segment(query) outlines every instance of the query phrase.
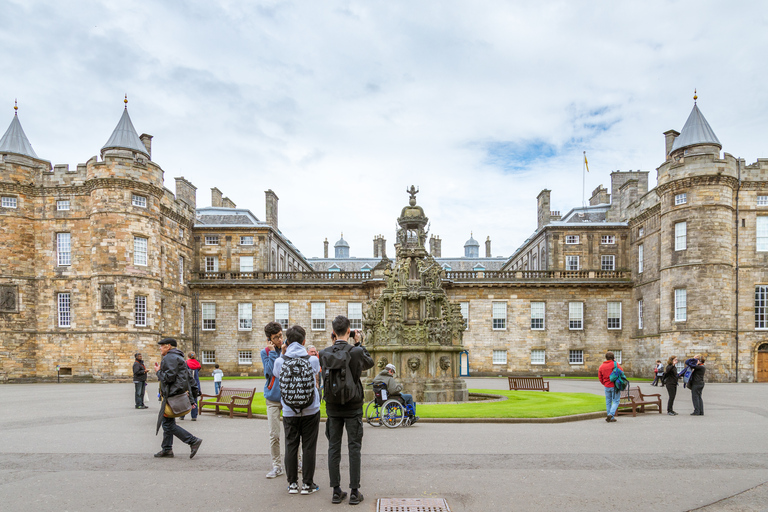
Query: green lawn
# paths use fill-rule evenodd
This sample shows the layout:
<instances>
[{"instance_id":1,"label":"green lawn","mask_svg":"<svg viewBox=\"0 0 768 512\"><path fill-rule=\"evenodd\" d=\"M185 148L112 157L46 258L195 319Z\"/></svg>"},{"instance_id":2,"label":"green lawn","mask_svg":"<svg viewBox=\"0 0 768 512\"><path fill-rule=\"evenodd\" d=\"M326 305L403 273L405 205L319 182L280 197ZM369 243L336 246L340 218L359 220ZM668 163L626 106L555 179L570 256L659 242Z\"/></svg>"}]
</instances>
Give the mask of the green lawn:
<instances>
[{"instance_id":1,"label":"green lawn","mask_svg":"<svg viewBox=\"0 0 768 512\"><path fill-rule=\"evenodd\" d=\"M535 391L514 391L473 389L469 392L483 393L506 396L508 400L496 402L453 404L417 405L417 414L424 418L546 418L601 411L605 409L605 400L603 396L586 393L559 393ZM266 406L264 397L262 393L256 393L251 410L257 414L266 414ZM321 404L321 416L326 417L324 404Z\"/></svg>"}]
</instances>

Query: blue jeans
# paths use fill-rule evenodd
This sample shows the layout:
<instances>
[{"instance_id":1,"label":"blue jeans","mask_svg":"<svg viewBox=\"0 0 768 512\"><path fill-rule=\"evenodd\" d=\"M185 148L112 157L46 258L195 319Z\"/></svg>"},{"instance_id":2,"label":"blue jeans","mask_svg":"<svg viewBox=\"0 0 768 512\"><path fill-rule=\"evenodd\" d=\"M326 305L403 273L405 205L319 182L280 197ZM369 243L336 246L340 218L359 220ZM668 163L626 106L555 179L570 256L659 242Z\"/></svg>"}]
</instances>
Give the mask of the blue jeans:
<instances>
[{"instance_id":1,"label":"blue jeans","mask_svg":"<svg viewBox=\"0 0 768 512\"><path fill-rule=\"evenodd\" d=\"M221 383L219 380L218 382L214 382L215 390L215 394L218 395L221 387Z\"/></svg>"},{"instance_id":2,"label":"blue jeans","mask_svg":"<svg viewBox=\"0 0 768 512\"><path fill-rule=\"evenodd\" d=\"M415 403L411 394L401 393L400 395L404 401L406 405L410 404L413 408L413 413L415 416Z\"/></svg>"},{"instance_id":3,"label":"blue jeans","mask_svg":"<svg viewBox=\"0 0 768 512\"><path fill-rule=\"evenodd\" d=\"M614 387L606 387L605 390L606 403L607 413L608 416L615 416L617 410L620 402L620 398L621 392Z\"/></svg>"}]
</instances>

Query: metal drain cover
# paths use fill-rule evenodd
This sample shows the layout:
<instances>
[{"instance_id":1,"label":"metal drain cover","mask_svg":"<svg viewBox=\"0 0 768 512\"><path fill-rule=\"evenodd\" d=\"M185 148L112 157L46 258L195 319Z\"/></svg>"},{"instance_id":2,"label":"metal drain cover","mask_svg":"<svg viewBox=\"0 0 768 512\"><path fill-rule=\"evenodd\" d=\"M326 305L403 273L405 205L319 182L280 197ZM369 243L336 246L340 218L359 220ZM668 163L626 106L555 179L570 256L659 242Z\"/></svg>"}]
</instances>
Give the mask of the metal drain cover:
<instances>
[{"instance_id":1,"label":"metal drain cover","mask_svg":"<svg viewBox=\"0 0 768 512\"><path fill-rule=\"evenodd\" d=\"M377 502L377 512L451 512L445 499L439 498L380 498Z\"/></svg>"}]
</instances>

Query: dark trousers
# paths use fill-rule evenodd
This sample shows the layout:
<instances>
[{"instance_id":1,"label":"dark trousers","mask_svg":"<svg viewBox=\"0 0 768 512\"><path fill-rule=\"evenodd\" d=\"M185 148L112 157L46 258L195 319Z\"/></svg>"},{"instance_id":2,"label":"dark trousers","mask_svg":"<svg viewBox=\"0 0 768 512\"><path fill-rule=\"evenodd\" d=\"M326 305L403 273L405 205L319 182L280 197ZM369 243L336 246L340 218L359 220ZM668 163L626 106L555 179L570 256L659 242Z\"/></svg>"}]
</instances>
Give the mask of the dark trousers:
<instances>
[{"instance_id":1,"label":"dark trousers","mask_svg":"<svg viewBox=\"0 0 768 512\"><path fill-rule=\"evenodd\" d=\"M703 415L703 404L702 395L704 384L697 384L690 386L691 388L692 400L694 409L694 413L699 415Z\"/></svg>"},{"instance_id":2,"label":"dark trousers","mask_svg":"<svg viewBox=\"0 0 768 512\"><path fill-rule=\"evenodd\" d=\"M144 397L146 385L146 382L134 382L135 388L135 407L144 406Z\"/></svg>"},{"instance_id":3,"label":"dark trousers","mask_svg":"<svg viewBox=\"0 0 768 512\"><path fill-rule=\"evenodd\" d=\"M310 485L314 483L314 475L316 463L316 450L320 419L320 411L310 416L291 417L283 416L283 423L285 434L285 457L284 461L287 479L289 483L298 483L298 455L299 445L301 445L303 462L302 479L304 484Z\"/></svg>"},{"instance_id":4,"label":"dark trousers","mask_svg":"<svg viewBox=\"0 0 768 512\"><path fill-rule=\"evenodd\" d=\"M659 373L657 373L656 372L655 377L652 383L652 386L657 386L657 382L658 384L661 380L663 374Z\"/></svg>"},{"instance_id":5,"label":"dark trousers","mask_svg":"<svg viewBox=\"0 0 768 512\"><path fill-rule=\"evenodd\" d=\"M674 411L673 406L676 395L677 387L676 385L666 385L666 388L669 396L667 410L668 412L672 412Z\"/></svg>"},{"instance_id":6,"label":"dark trousers","mask_svg":"<svg viewBox=\"0 0 768 512\"><path fill-rule=\"evenodd\" d=\"M345 428L347 432L349 459L350 489L358 489L360 485L361 461L361 451L363 432L362 415L353 417L348 418L340 417L328 417L326 423L326 436L329 442L328 455L328 464L331 488L340 486L340 478L341 444L343 432Z\"/></svg>"},{"instance_id":7,"label":"dark trousers","mask_svg":"<svg viewBox=\"0 0 768 512\"><path fill-rule=\"evenodd\" d=\"M191 444L197 440L197 438L176 424L175 418L171 418L163 417L162 423L163 433L163 438L161 447L164 451L168 451L172 450L173 438L175 435L181 441L186 444Z\"/></svg>"}]
</instances>

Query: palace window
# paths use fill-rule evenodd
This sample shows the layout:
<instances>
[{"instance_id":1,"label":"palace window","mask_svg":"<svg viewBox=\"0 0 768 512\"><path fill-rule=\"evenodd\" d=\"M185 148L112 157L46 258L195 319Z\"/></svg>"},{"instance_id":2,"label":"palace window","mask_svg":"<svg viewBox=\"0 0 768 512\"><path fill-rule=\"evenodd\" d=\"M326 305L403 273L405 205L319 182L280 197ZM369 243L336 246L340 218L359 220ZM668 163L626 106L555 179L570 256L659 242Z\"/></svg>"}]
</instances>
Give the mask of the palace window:
<instances>
[{"instance_id":1,"label":"palace window","mask_svg":"<svg viewBox=\"0 0 768 512\"><path fill-rule=\"evenodd\" d=\"M70 210L70 200L66 199L68 200L57 200L57 211L66 211Z\"/></svg>"},{"instance_id":2,"label":"palace window","mask_svg":"<svg viewBox=\"0 0 768 512\"><path fill-rule=\"evenodd\" d=\"M687 289L674 289L674 296L675 321L687 321Z\"/></svg>"},{"instance_id":3,"label":"palace window","mask_svg":"<svg viewBox=\"0 0 768 512\"><path fill-rule=\"evenodd\" d=\"M615 270L615 255L601 255L601 270L605 270L610 271Z\"/></svg>"},{"instance_id":4,"label":"palace window","mask_svg":"<svg viewBox=\"0 0 768 512\"><path fill-rule=\"evenodd\" d=\"M71 233L57 233L57 266L66 266L71 265Z\"/></svg>"},{"instance_id":5,"label":"palace window","mask_svg":"<svg viewBox=\"0 0 768 512\"><path fill-rule=\"evenodd\" d=\"M569 302L569 330L583 330L583 302Z\"/></svg>"},{"instance_id":6,"label":"palace window","mask_svg":"<svg viewBox=\"0 0 768 512\"><path fill-rule=\"evenodd\" d=\"M71 327L71 297L70 293L57 293L58 319L58 327Z\"/></svg>"},{"instance_id":7,"label":"palace window","mask_svg":"<svg viewBox=\"0 0 768 512\"><path fill-rule=\"evenodd\" d=\"M145 208L147 207L147 198L144 196L139 195L135 194L132 194L132 205L135 206Z\"/></svg>"},{"instance_id":8,"label":"palace window","mask_svg":"<svg viewBox=\"0 0 768 512\"><path fill-rule=\"evenodd\" d=\"M601 238L601 244L606 245L610 245L615 244L615 235L602 235Z\"/></svg>"},{"instance_id":9,"label":"palace window","mask_svg":"<svg viewBox=\"0 0 768 512\"><path fill-rule=\"evenodd\" d=\"M622 350L611 350L614 354L614 361L618 364L622 364Z\"/></svg>"},{"instance_id":10,"label":"palace window","mask_svg":"<svg viewBox=\"0 0 768 512\"><path fill-rule=\"evenodd\" d=\"M202 350L201 352L202 364L214 364L216 361L215 354L215 350Z\"/></svg>"},{"instance_id":11,"label":"palace window","mask_svg":"<svg viewBox=\"0 0 768 512\"><path fill-rule=\"evenodd\" d=\"M240 256L240 272L253 272L253 260L254 260L253 256Z\"/></svg>"},{"instance_id":12,"label":"palace window","mask_svg":"<svg viewBox=\"0 0 768 512\"><path fill-rule=\"evenodd\" d=\"M573 365L577 365L584 364L584 359L583 350L569 350L569 364Z\"/></svg>"},{"instance_id":13,"label":"palace window","mask_svg":"<svg viewBox=\"0 0 768 512\"><path fill-rule=\"evenodd\" d=\"M8 196L2 196L2 198L0 204L3 208L17 208L17 199L16 197Z\"/></svg>"},{"instance_id":14,"label":"palace window","mask_svg":"<svg viewBox=\"0 0 768 512\"><path fill-rule=\"evenodd\" d=\"M768 329L768 286L762 285L755 288L755 329Z\"/></svg>"},{"instance_id":15,"label":"palace window","mask_svg":"<svg viewBox=\"0 0 768 512\"><path fill-rule=\"evenodd\" d=\"M622 302L607 302L607 329L621 329L621 316Z\"/></svg>"},{"instance_id":16,"label":"palace window","mask_svg":"<svg viewBox=\"0 0 768 512\"><path fill-rule=\"evenodd\" d=\"M492 352L492 364L496 365L497 364L502 364L507 365L507 350L495 350L495 348Z\"/></svg>"},{"instance_id":17,"label":"palace window","mask_svg":"<svg viewBox=\"0 0 768 512\"><path fill-rule=\"evenodd\" d=\"M252 350L239 350L238 353L238 364L243 365L252 365Z\"/></svg>"},{"instance_id":18,"label":"palace window","mask_svg":"<svg viewBox=\"0 0 768 512\"><path fill-rule=\"evenodd\" d=\"M325 308L326 304L323 302L311 302L311 324L312 330L325 330L325 320L326 322Z\"/></svg>"},{"instance_id":19,"label":"palace window","mask_svg":"<svg viewBox=\"0 0 768 512\"><path fill-rule=\"evenodd\" d=\"M180 312L180 334L185 334L185 325L186 307L185 305L181 305Z\"/></svg>"},{"instance_id":20,"label":"palace window","mask_svg":"<svg viewBox=\"0 0 768 512\"><path fill-rule=\"evenodd\" d=\"M204 239L205 245L219 245L219 236L217 235L205 235Z\"/></svg>"},{"instance_id":21,"label":"palace window","mask_svg":"<svg viewBox=\"0 0 768 512\"><path fill-rule=\"evenodd\" d=\"M147 327L147 297L145 296L137 295L135 298L135 306L134 310L135 320L135 327Z\"/></svg>"},{"instance_id":22,"label":"palace window","mask_svg":"<svg viewBox=\"0 0 768 512\"><path fill-rule=\"evenodd\" d=\"M219 267L218 266L218 257L214 256L205 256L205 266L206 272L218 272Z\"/></svg>"},{"instance_id":23,"label":"palace window","mask_svg":"<svg viewBox=\"0 0 768 512\"><path fill-rule=\"evenodd\" d=\"M254 245L254 237L252 236L240 236L240 245L246 245L250 246Z\"/></svg>"},{"instance_id":24,"label":"palace window","mask_svg":"<svg viewBox=\"0 0 768 512\"><path fill-rule=\"evenodd\" d=\"M179 238L183 241L185 233L185 231L183 227L179 227Z\"/></svg>"},{"instance_id":25,"label":"palace window","mask_svg":"<svg viewBox=\"0 0 768 512\"><path fill-rule=\"evenodd\" d=\"M252 329L252 303L238 303L238 329L242 331L243 329L248 331Z\"/></svg>"},{"instance_id":26,"label":"palace window","mask_svg":"<svg viewBox=\"0 0 768 512\"><path fill-rule=\"evenodd\" d=\"M677 205L681 205L686 203L687 201L687 194L685 193L681 193L674 196L674 204Z\"/></svg>"},{"instance_id":27,"label":"palace window","mask_svg":"<svg viewBox=\"0 0 768 512\"><path fill-rule=\"evenodd\" d=\"M362 321L362 303L358 302L348 302L348 314L347 316L350 321L350 328L354 330L360 330L363 328Z\"/></svg>"},{"instance_id":28,"label":"palace window","mask_svg":"<svg viewBox=\"0 0 768 512\"><path fill-rule=\"evenodd\" d=\"M756 219L756 250L762 252L768 251L768 216L758 216Z\"/></svg>"},{"instance_id":29,"label":"palace window","mask_svg":"<svg viewBox=\"0 0 768 512\"><path fill-rule=\"evenodd\" d=\"M638 329L643 329L643 305L644 307L643 299L639 299L637 302L638 308Z\"/></svg>"},{"instance_id":30,"label":"palace window","mask_svg":"<svg viewBox=\"0 0 768 512\"><path fill-rule=\"evenodd\" d=\"M643 228L642 226L638 228L638 238L640 238L644 237L644 226Z\"/></svg>"},{"instance_id":31,"label":"palace window","mask_svg":"<svg viewBox=\"0 0 768 512\"><path fill-rule=\"evenodd\" d=\"M531 352L531 364L536 365L541 365L545 364L545 350L541 349L532 349Z\"/></svg>"},{"instance_id":32,"label":"palace window","mask_svg":"<svg viewBox=\"0 0 768 512\"><path fill-rule=\"evenodd\" d=\"M545 302L530 302L531 312L531 330L545 330Z\"/></svg>"},{"instance_id":33,"label":"palace window","mask_svg":"<svg viewBox=\"0 0 768 512\"><path fill-rule=\"evenodd\" d=\"M141 237L134 237L134 264L141 266L147 266L148 262L148 239Z\"/></svg>"},{"instance_id":34,"label":"palace window","mask_svg":"<svg viewBox=\"0 0 768 512\"><path fill-rule=\"evenodd\" d=\"M506 330L507 310L507 302L492 302L492 330Z\"/></svg>"},{"instance_id":35,"label":"palace window","mask_svg":"<svg viewBox=\"0 0 768 512\"><path fill-rule=\"evenodd\" d=\"M757 196L757 206L768 206L768 196L767 196L763 195L765 196Z\"/></svg>"},{"instance_id":36,"label":"palace window","mask_svg":"<svg viewBox=\"0 0 768 512\"><path fill-rule=\"evenodd\" d=\"M566 235L565 240L566 244L570 245L575 244L579 244L579 235Z\"/></svg>"},{"instance_id":37,"label":"palace window","mask_svg":"<svg viewBox=\"0 0 768 512\"><path fill-rule=\"evenodd\" d=\"M467 330L469 325L469 309L470 303L465 301L459 303L461 308L461 312L463 319L463 325L465 330Z\"/></svg>"},{"instance_id":38,"label":"palace window","mask_svg":"<svg viewBox=\"0 0 768 512\"><path fill-rule=\"evenodd\" d=\"M289 321L289 303L276 302L274 305L274 309L275 321L281 325L283 329L287 329Z\"/></svg>"},{"instance_id":39,"label":"palace window","mask_svg":"<svg viewBox=\"0 0 768 512\"><path fill-rule=\"evenodd\" d=\"M579 256L566 256L566 270L576 271L579 270Z\"/></svg>"},{"instance_id":40,"label":"palace window","mask_svg":"<svg viewBox=\"0 0 768 512\"><path fill-rule=\"evenodd\" d=\"M638 247L638 273L643 273L644 265L643 266L644 254L644 247L641 243Z\"/></svg>"},{"instance_id":41,"label":"palace window","mask_svg":"<svg viewBox=\"0 0 768 512\"><path fill-rule=\"evenodd\" d=\"M216 330L216 303L201 303L202 315L202 330Z\"/></svg>"},{"instance_id":42,"label":"palace window","mask_svg":"<svg viewBox=\"0 0 768 512\"><path fill-rule=\"evenodd\" d=\"M679 222L674 224L675 232L675 251L679 251L687 249L687 222Z\"/></svg>"}]
</instances>

